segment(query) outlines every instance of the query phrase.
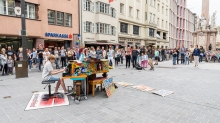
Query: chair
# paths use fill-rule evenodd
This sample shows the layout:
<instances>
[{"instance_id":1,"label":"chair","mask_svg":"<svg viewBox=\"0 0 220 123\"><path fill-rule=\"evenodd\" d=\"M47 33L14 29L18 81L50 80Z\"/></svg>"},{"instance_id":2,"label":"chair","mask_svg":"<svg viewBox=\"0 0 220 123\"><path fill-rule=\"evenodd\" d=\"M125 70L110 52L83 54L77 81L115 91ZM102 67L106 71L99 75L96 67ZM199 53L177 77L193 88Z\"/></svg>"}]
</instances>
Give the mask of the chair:
<instances>
[{"instance_id":1,"label":"chair","mask_svg":"<svg viewBox=\"0 0 220 123\"><path fill-rule=\"evenodd\" d=\"M48 85L48 94L45 94L42 98L42 99L47 100L51 97L55 95L51 94L51 85L49 84L52 84L56 82L56 81L49 80L47 81L42 81L42 84L46 84L47 85L43 88L45 89Z\"/></svg>"},{"instance_id":2,"label":"chair","mask_svg":"<svg viewBox=\"0 0 220 123\"><path fill-rule=\"evenodd\" d=\"M90 80L89 79L89 84L92 85L92 95L94 98L95 92L95 87L98 83L99 84L101 85L101 89L102 91L102 86L103 82L106 78L107 77L97 77L97 78Z\"/></svg>"}]
</instances>

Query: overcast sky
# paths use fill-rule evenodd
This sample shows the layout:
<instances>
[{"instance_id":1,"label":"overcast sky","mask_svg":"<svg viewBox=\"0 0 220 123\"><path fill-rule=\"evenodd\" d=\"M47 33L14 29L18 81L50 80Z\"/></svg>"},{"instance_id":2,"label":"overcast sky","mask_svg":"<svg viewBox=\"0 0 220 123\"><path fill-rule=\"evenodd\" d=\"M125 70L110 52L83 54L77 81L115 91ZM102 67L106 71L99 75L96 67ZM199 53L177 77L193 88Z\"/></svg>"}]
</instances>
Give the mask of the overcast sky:
<instances>
[{"instance_id":1,"label":"overcast sky","mask_svg":"<svg viewBox=\"0 0 220 123\"><path fill-rule=\"evenodd\" d=\"M216 25L219 26L220 26L220 0L210 0L210 4L209 8L210 10L209 9L210 18L212 14L216 11L217 11L216 18L217 18L216 21ZM195 13L201 17L202 5L202 0L187 0L187 8L188 8L194 13Z\"/></svg>"}]
</instances>

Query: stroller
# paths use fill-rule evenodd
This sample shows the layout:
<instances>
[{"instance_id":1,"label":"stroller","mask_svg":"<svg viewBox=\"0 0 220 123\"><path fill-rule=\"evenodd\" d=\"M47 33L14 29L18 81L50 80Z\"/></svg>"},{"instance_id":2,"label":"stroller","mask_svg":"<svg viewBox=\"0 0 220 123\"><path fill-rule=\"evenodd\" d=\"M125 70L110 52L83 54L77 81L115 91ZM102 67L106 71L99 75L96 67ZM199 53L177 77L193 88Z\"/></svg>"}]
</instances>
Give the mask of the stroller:
<instances>
[{"instance_id":1,"label":"stroller","mask_svg":"<svg viewBox=\"0 0 220 123\"><path fill-rule=\"evenodd\" d=\"M137 70L145 70L138 62L135 67Z\"/></svg>"}]
</instances>

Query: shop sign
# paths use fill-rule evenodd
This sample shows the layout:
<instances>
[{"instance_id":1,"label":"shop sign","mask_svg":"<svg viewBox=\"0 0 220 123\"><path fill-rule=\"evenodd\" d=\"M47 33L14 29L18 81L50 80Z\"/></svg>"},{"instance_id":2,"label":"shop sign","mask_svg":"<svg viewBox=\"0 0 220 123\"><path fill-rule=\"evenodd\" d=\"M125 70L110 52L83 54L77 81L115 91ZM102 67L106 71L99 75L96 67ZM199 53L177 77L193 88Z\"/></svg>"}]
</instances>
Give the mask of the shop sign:
<instances>
[{"instance_id":1,"label":"shop sign","mask_svg":"<svg viewBox=\"0 0 220 123\"><path fill-rule=\"evenodd\" d=\"M61 38L72 38L72 34L62 34L56 33L46 32L45 35L46 37L50 37Z\"/></svg>"}]
</instances>

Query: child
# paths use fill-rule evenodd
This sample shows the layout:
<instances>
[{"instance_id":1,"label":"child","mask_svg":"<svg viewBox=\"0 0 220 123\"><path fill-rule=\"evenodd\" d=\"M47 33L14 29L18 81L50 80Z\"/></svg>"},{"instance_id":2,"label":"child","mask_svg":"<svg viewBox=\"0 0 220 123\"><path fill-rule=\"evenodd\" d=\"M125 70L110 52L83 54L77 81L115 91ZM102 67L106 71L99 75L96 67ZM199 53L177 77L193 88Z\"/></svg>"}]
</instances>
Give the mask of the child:
<instances>
[{"instance_id":1,"label":"child","mask_svg":"<svg viewBox=\"0 0 220 123\"><path fill-rule=\"evenodd\" d=\"M186 50L185 55L185 65L188 63L189 66L189 60L190 54L189 50Z\"/></svg>"},{"instance_id":2,"label":"child","mask_svg":"<svg viewBox=\"0 0 220 123\"><path fill-rule=\"evenodd\" d=\"M144 68L147 68L148 62L148 56L146 52L144 56L145 58L145 64Z\"/></svg>"},{"instance_id":3,"label":"child","mask_svg":"<svg viewBox=\"0 0 220 123\"><path fill-rule=\"evenodd\" d=\"M7 62L7 64L9 72L8 74L11 75L13 74L13 68L14 64L13 66L14 62L15 61L13 61L11 56L9 56Z\"/></svg>"},{"instance_id":4,"label":"child","mask_svg":"<svg viewBox=\"0 0 220 123\"><path fill-rule=\"evenodd\" d=\"M143 52L141 55L141 67L144 67L145 65L145 57Z\"/></svg>"}]
</instances>

